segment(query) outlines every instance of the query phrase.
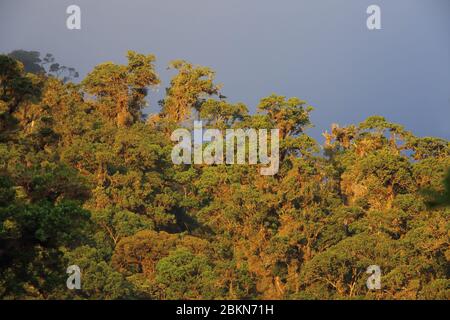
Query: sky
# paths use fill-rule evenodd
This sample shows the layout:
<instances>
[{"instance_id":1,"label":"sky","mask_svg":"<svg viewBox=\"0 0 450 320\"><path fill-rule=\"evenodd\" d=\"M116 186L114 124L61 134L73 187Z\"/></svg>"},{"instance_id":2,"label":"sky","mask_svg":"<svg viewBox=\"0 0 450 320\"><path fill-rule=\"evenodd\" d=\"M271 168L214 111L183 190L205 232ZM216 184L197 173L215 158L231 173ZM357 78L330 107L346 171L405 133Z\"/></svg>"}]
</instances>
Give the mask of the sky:
<instances>
[{"instance_id":1,"label":"sky","mask_svg":"<svg viewBox=\"0 0 450 320\"><path fill-rule=\"evenodd\" d=\"M76 68L83 78L96 64L107 61L126 63L126 50L155 54L157 58L157 69L163 81L158 92L150 92L151 107L146 111L154 113L173 72L165 70L168 64L173 59L183 59L196 64L208 66L217 72L217 83L223 84L223 93L230 102L244 102L253 113L260 99L274 93L290 97L295 96L305 100L315 108L311 116L314 126L306 132L322 142L321 133L335 123L342 125L357 124L370 115L382 115L390 121L402 124L418 136L435 136L450 140L450 0L180 0L0 0L0 53L7 53L16 49L33 50L52 53L59 63ZM66 26L66 8L73 3L81 8L81 30L69 30ZM368 5L377 4L381 9L381 30L368 30L366 23Z\"/></svg>"}]
</instances>

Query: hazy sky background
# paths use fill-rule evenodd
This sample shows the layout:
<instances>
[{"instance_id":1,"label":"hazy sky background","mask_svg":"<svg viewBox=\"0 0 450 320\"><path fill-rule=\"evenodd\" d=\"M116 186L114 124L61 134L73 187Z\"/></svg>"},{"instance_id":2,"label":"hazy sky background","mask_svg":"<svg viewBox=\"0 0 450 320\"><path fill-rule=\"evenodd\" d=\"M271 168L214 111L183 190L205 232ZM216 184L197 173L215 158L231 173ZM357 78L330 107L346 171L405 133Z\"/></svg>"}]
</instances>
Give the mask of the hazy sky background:
<instances>
[{"instance_id":1,"label":"hazy sky background","mask_svg":"<svg viewBox=\"0 0 450 320\"><path fill-rule=\"evenodd\" d=\"M311 117L316 127L307 132L322 141L320 134L334 122L344 125L359 122L371 115L383 115L391 121L401 123L418 135L450 138L450 0L200 0L0 0L0 54L19 49L53 53L59 63L77 68L82 77L97 64L106 61L125 63L126 50L130 49L145 53L154 53L157 57L157 69L164 81L158 93L151 93L152 112L156 110L156 102L162 95L171 75L165 68L170 60L182 58L196 64L209 66L217 72L217 81L224 84L223 92L231 102L245 102L253 112L259 99L273 93L305 99L316 108ZM382 12L382 31L369 31L366 26L366 9L371 4L380 5ZM72 4L80 5L82 12L82 30L67 30L65 9Z\"/></svg>"}]
</instances>

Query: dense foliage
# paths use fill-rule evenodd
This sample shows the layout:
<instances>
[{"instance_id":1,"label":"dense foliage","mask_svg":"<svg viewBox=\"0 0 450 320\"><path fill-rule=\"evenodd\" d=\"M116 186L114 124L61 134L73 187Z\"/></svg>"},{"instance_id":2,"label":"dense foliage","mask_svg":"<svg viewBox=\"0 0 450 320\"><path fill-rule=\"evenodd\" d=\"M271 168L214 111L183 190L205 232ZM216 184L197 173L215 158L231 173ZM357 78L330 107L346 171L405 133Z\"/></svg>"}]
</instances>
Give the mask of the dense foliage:
<instances>
[{"instance_id":1,"label":"dense foliage","mask_svg":"<svg viewBox=\"0 0 450 320\"><path fill-rule=\"evenodd\" d=\"M149 90L161 83L154 67L155 57L129 51L126 66L109 62L98 65L78 84L71 82L72 75L78 76L73 68L61 67L50 54L41 60L36 52L16 51L11 56L0 55L0 297L4 299L359 299L450 299L449 260L450 175L444 180L450 164L450 143L443 139L417 136L380 116L373 116L358 125L343 127L333 125L322 146L307 135L312 107L300 99L271 95L261 100L257 114L249 114L246 105L229 103L223 95L211 69L176 60L169 66L176 72L160 104L162 112L148 116L143 113ZM261 176L257 165L173 165L170 156L173 144L169 134L179 126L190 127L193 119L199 119L212 128L279 128L281 161L278 175ZM82 269L82 290L67 290L66 267L75 264ZM382 271L382 290L368 290L366 268L378 264Z\"/></svg>"}]
</instances>

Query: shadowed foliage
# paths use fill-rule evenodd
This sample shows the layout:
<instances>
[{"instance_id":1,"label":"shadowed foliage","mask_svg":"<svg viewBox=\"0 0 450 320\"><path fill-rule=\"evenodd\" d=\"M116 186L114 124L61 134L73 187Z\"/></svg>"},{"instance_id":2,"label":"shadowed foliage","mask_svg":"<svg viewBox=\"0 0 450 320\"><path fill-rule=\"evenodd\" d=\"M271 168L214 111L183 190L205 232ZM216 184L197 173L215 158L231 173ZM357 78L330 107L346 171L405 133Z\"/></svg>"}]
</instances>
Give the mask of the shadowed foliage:
<instances>
[{"instance_id":1,"label":"shadowed foliage","mask_svg":"<svg viewBox=\"0 0 450 320\"><path fill-rule=\"evenodd\" d=\"M160 112L148 116L143 113L150 90L161 83L155 68L155 56L128 51L126 64L100 63L78 84L70 81L77 75L75 70L55 63L53 56L20 50L0 57L0 297L4 299L450 299L449 260L450 145L446 139L416 136L406 129L379 116L370 117L361 123L344 127L334 124L323 134L326 142L322 146L307 134L313 109L305 100L273 94L260 100L257 114L250 114L244 103L231 103L221 94L212 69L177 59L169 65L175 73L160 104ZM280 128L280 168L275 176L261 176L259 165L174 165L171 160L172 142L169 137L174 128L190 128L194 119L202 119L206 127L219 129ZM77 264L82 272L82 290L67 290L66 267ZM366 269L371 265L379 265L382 271L381 290L368 290Z\"/></svg>"}]
</instances>

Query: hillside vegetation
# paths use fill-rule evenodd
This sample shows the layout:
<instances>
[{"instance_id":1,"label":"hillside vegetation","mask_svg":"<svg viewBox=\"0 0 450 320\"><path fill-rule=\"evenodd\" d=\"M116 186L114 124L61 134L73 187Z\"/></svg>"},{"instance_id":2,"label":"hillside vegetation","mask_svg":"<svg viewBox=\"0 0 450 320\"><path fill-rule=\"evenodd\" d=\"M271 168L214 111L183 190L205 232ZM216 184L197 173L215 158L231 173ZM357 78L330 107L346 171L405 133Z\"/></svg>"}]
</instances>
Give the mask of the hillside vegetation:
<instances>
[{"instance_id":1,"label":"hillside vegetation","mask_svg":"<svg viewBox=\"0 0 450 320\"><path fill-rule=\"evenodd\" d=\"M244 104L227 102L211 69L179 60L170 65L174 75L160 104L160 113L143 115L152 88L161 84L154 65L156 57L129 51L126 65L109 62L98 65L79 83L74 83L75 69L58 65L50 55L21 63L11 55L0 55L0 297L4 299L449 299L449 226L450 176L445 180L450 164L450 142L441 138L421 137L380 116L370 117L360 124L343 127L335 124L324 134L325 144L320 145L306 133L313 108L301 99L274 95L261 99L257 114L250 114ZM174 165L171 160L171 131L182 126L189 128L192 119L202 119L206 127L224 130L228 128L280 128L280 170L275 176L261 176L258 165ZM67 290L66 267L77 264L82 270L82 290ZM378 264L382 272L382 290L368 290L366 268Z\"/></svg>"}]
</instances>

